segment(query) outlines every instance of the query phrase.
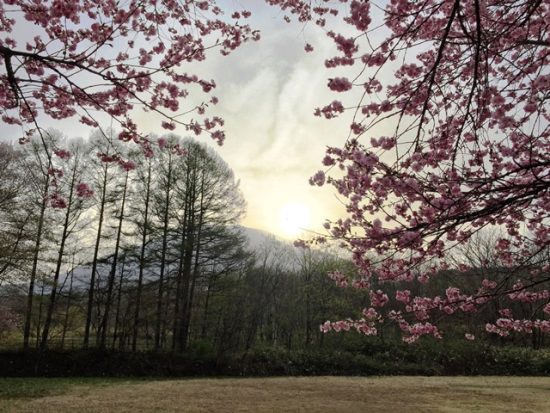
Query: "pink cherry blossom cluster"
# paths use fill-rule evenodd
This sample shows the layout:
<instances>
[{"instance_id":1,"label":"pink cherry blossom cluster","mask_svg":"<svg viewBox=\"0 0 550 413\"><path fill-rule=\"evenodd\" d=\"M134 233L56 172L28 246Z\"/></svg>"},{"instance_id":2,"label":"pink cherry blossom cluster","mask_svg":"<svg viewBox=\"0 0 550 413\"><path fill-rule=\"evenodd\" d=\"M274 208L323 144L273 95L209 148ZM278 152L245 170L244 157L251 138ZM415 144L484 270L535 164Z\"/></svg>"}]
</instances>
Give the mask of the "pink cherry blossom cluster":
<instances>
[{"instance_id":1,"label":"pink cherry blossom cluster","mask_svg":"<svg viewBox=\"0 0 550 413\"><path fill-rule=\"evenodd\" d=\"M348 286L349 285L348 278L348 277L341 272L339 271L328 272L328 277L333 280L338 287L344 288Z\"/></svg>"},{"instance_id":2,"label":"pink cherry blossom cluster","mask_svg":"<svg viewBox=\"0 0 550 413\"><path fill-rule=\"evenodd\" d=\"M325 174L323 171L319 171L312 177L311 177L309 181L311 185L323 186L325 182Z\"/></svg>"},{"instance_id":3,"label":"pink cherry blossom cluster","mask_svg":"<svg viewBox=\"0 0 550 413\"><path fill-rule=\"evenodd\" d=\"M382 290L373 291L372 290L369 292L371 304L374 307L382 307L388 303L389 299L388 295L383 292Z\"/></svg>"},{"instance_id":4,"label":"pink cherry blossom cluster","mask_svg":"<svg viewBox=\"0 0 550 413\"><path fill-rule=\"evenodd\" d=\"M67 207L67 204L65 199L59 192L55 191L54 192L49 194L48 196L49 204L52 208L57 209L63 209Z\"/></svg>"},{"instance_id":5,"label":"pink cherry blossom cluster","mask_svg":"<svg viewBox=\"0 0 550 413\"><path fill-rule=\"evenodd\" d=\"M345 109L344 108L341 102L335 100L330 104L320 109L320 108L316 109L315 112L315 116L321 116L321 115L328 119L334 118L338 116L339 113L343 113Z\"/></svg>"},{"instance_id":6,"label":"pink cherry blossom cluster","mask_svg":"<svg viewBox=\"0 0 550 413\"><path fill-rule=\"evenodd\" d=\"M61 149L57 149L53 151L55 155L59 157L61 159L66 160L70 158L71 157L71 153L69 151Z\"/></svg>"},{"instance_id":7,"label":"pink cherry blossom cluster","mask_svg":"<svg viewBox=\"0 0 550 413\"><path fill-rule=\"evenodd\" d=\"M205 60L207 49L216 48L225 56L245 42L259 39L259 32L251 28L246 22L251 13L246 10L223 11L216 0L192 0L181 2L170 0L157 0L114 2L110 0L84 1L79 0L42 2L31 0L11 0L0 3L0 49L1 69L0 115L4 123L21 125L25 129L23 141L28 140L28 135L42 130L39 120L39 113L54 119L77 117L85 125L96 127L100 124L94 113L99 111L108 114L121 128L119 139L143 144L148 141L131 120L133 109L137 106L163 116L160 126L171 131L179 124L196 133L207 132L221 144L224 137L219 120L181 118L181 114L193 112L201 117L210 105L215 105L218 99L213 96L197 106L181 107L191 93L210 94L216 86L215 81L184 72L180 69L187 63ZM31 25L37 33L31 40L16 40L11 34L22 31Z\"/></svg>"},{"instance_id":8,"label":"pink cherry blossom cluster","mask_svg":"<svg viewBox=\"0 0 550 413\"><path fill-rule=\"evenodd\" d=\"M512 332L524 333L531 334L536 329L543 333L550 333L550 320L542 320L538 319L534 320L503 318L498 318L494 324L488 322L485 327L487 332L497 334L504 337L509 335Z\"/></svg>"},{"instance_id":9,"label":"pink cherry blossom cluster","mask_svg":"<svg viewBox=\"0 0 550 413\"><path fill-rule=\"evenodd\" d=\"M380 317L374 308L363 309L364 318L357 320L342 320L334 322L327 321L320 326L320 332L326 333L333 331L337 332L342 331L348 331L353 329L362 334L367 335L376 335L377 333L376 323L381 321Z\"/></svg>"},{"instance_id":10,"label":"pink cherry blossom cluster","mask_svg":"<svg viewBox=\"0 0 550 413\"><path fill-rule=\"evenodd\" d=\"M130 161L120 160L119 163L120 167L125 171L127 172L132 170L136 168L136 164L132 161Z\"/></svg>"},{"instance_id":11,"label":"pink cherry blossom cluster","mask_svg":"<svg viewBox=\"0 0 550 413\"><path fill-rule=\"evenodd\" d=\"M329 80L328 85L329 89L334 90L332 91L342 92L350 90L352 87L352 83L346 78L335 78Z\"/></svg>"},{"instance_id":12,"label":"pink cherry blossom cluster","mask_svg":"<svg viewBox=\"0 0 550 413\"><path fill-rule=\"evenodd\" d=\"M177 140L162 137L160 138L159 138L157 142L159 149L168 151L173 154L180 156L184 156L187 155L187 150L178 143L177 144Z\"/></svg>"},{"instance_id":13,"label":"pink cherry blossom cluster","mask_svg":"<svg viewBox=\"0 0 550 413\"><path fill-rule=\"evenodd\" d=\"M520 287L519 288L517 283L514 287L514 292L508 294L508 297L513 301L519 301L529 303L533 303L537 301L543 300L548 301L550 300L550 291L545 289L538 291L529 291Z\"/></svg>"},{"instance_id":14,"label":"pink cherry blossom cluster","mask_svg":"<svg viewBox=\"0 0 550 413\"><path fill-rule=\"evenodd\" d=\"M86 199L92 197L94 193L92 189L90 188L88 184L82 182L77 184L75 189L78 197Z\"/></svg>"},{"instance_id":15,"label":"pink cherry blossom cluster","mask_svg":"<svg viewBox=\"0 0 550 413\"><path fill-rule=\"evenodd\" d=\"M132 161L123 159L122 155L116 154L111 154L100 152L95 155L103 162L106 163L114 163L118 164L123 171L128 172L136 168L136 164ZM146 157L148 152L145 152Z\"/></svg>"},{"instance_id":16,"label":"pink cherry blossom cluster","mask_svg":"<svg viewBox=\"0 0 550 413\"><path fill-rule=\"evenodd\" d=\"M430 335L438 339L442 337L437 327L429 322L416 322L412 324L405 319L400 311L390 310L387 315L388 319L396 322L403 334L403 341L407 343L414 343L421 337L425 335Z\"/></svg>"},{"instance_id":17,"label":"pink cherry blossom cluster","mask_svg":"<svg viewBox=\"0 0 550 413\"><path fill-rule=\"evenodd\" d=\"M435 312L450 315L459 312L473 313L495 300L549 305L550 267L541 257L550 246L550 110L547 97L550 92L550 77L547 72L550 61L550 7L547 3L494 0L487 2L459 2L452 0L417 2L404 0L388 2L384 7L384 27L376 38L369 2L342 1L339 15L348 26L339 33L329 29L326 34L336 44L337 56L328 57L324 65L332 71L344 66L357 67L356 76L331 75L327 88L344 96L364 86L364 94L358 104L346 107L338 100L316 110L315 114L329 119L349 113L352 137L341 147L329 147L322 163L328 169L310 178L311 185L331 184L346 203L348 217L326 224L330 237L340 240L350 252L361 276L368 283L374 278L383 290L384 283L400 283L397 294L388 298L405 307L398 320L407 339L412 341L424 334L437 335L429 321ZM451 257L454 250L485 228L495 228L504 234L493 244L498 274L466 290L450 285L443 295L415 297L405 293L408 284L427 283L443 270L466 274L476 269ZM546 333L546 320L523 320L511 324L518 331L529 333L537 328ZM393 135L375 136L380 124L391 125ZM499 332L512 329L502 321L486 331ZM371 300L380 305L378 292L371 291ZM510 288L512 276L522 279ZM514 320L510 308L506 320Z\"/></svg>"}]
</instances>

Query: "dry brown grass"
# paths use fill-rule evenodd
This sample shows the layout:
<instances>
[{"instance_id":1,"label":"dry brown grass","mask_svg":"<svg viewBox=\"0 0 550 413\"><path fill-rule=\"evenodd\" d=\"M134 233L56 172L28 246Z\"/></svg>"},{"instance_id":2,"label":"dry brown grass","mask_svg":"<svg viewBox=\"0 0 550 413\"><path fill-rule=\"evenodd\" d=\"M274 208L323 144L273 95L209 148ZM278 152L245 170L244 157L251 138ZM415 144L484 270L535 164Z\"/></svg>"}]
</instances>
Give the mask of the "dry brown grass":
<instances>
[{"instance_id":1,"label":"dry brown grass","mask_svg":"<svg viewBox=\"0 0 550 413\"><path fill-rule=\"evenodd\" d=\"M502 377L391 377L373 378L345 377L284 378L200 379L117 383L108 387L78 386L61 395L30 399L0 400L0 411L44 413L55 412L283 412L459 412L550 412L550 378Z\"/></svg>"}]
</instances>

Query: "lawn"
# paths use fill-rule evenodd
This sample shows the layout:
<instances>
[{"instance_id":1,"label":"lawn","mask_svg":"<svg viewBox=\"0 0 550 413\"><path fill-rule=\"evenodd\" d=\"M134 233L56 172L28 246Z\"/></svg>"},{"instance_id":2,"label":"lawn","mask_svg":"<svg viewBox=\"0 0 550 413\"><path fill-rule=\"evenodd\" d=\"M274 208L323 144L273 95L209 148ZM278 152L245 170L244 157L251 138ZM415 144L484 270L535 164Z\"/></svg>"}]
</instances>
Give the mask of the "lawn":
<instances>
[{"instance_id":1,"label":"lawn","mask_svg":"<svg viewBox=\"0 0 550 413\"><path fill-rule=\"evenodd\" d=\"M0 411L5 412L177 412L302 412L306 411L345 412L550 412L550 378L536 377L301 377L281 377L277 378L242 378L167 380L73 379L0 379Z\"/></svg>"}]
</instances>

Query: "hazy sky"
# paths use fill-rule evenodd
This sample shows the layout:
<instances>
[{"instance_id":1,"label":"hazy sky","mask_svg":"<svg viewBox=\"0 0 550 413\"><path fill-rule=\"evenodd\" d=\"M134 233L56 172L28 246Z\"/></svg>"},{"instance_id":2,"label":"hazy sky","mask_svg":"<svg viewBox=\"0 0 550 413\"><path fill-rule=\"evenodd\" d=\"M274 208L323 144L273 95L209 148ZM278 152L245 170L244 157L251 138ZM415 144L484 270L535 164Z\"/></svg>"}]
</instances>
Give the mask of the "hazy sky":
<instances>
[{"instance_id":1,"label":"hazy sky","mask_svg":"<svg viewBox=\"0 0 550 413\"><path fill-rule=\"evenodd\" d=\"M307 229L319 231L325 219L341 216L343 208L331 186L313 187L308 183L309 177L324 166L320 163L327 145L340 145L347 136L350 124L343 119L330 121L313 116L314 108L327 104L337 97L325 87L329 78L337 74L324 69L324 61L334 50L325 35L313 25L286 24L277 10L263 6L250 23L261 28L262 40L244 46L226 58L214 54L204 63L205 73L211 73L218 85L216 94L221 100L216 110L226 121L226 142L218 151L234 170L241 181L241 188L248 203L247 215L242 224L265 230L290 239L295 236L281 221L294 220L290 215L297 215L295 225L304 220ZM304 46L307 41L316 47L314 53L305 53Z\"/></svg>"},{"instance_id":2,"label":"hazy sky","mask_svg":"<svg viewBox=\"0 0 550 413\"><path fill-rule=\"evenodd\" d=\"M267 7L263 2L247 0L238 4L251 7L254 13L250 23L262 31L261 41L244 45L229 56L223 57L216 51L212 52L205 62L181 69L208 79L214 78L218 86L214 94L221 100L216 109L207 115L220 115L225 119L226 141L222 148L210 142L235 172L248 205L243 225L268 231L282 237L291 238L296 236L287 226L305 225L307 229L320 231L325 218L334 218L342 214L342 207L331 187L311 187L307 179L322 167L321 161L326 145L341 145L347 136L349 128L345 119L329 121L313 116L314 107L325 105L337 97L325 87L329 78L340 74L324 69L324 59L331 56L332 46L324 34L313 25L288 24L283 21L281 13L275 8ZM86 127L71 120L61 122L44 119L43 125L56 128L71 137L76 129L79 136L89 136ZM135 119L144 132L163 133L158 127L160 121L138 110ZM3 138L17 138L21 132L3 126ZM315 48L314 53L304 53L305 42L311 43ZM173 131L182 136L189 136L182 126ZM292 221L296 214L297 220L285 226L280 219ZM205 134L199 140L210 141Z\"/></svg>"},{"instance_id":3,"label":"hazy sky","mask_svg":"<svg viewBox=\"0 0 550 413\"><path fill-rule=\"evenodd\" d=\"M335 216L338 203L330 187L311 187L307 179L322 167L321 162L326 146L341 143L347 135L348 126L345 122L329 121L313 116L313 109L332 100L326 88L328 74L323 65L324 53L307 54L303 51L304 41L300 28L295 25L287 25L278 20L276 30L264 30L261 42L248 45L227 58L210 60L220 87L216 94L220 97L219 113L226 119L227 141L219 151L241 179L241 188L248 202L248 210L245 225L270 231L280 235L286 235L280 225L281 214L300 214L300 204L310 214L307 226L317 231L325 218ZM299 206L285 208L289 203Z\"/></svg>"}]
</instances>

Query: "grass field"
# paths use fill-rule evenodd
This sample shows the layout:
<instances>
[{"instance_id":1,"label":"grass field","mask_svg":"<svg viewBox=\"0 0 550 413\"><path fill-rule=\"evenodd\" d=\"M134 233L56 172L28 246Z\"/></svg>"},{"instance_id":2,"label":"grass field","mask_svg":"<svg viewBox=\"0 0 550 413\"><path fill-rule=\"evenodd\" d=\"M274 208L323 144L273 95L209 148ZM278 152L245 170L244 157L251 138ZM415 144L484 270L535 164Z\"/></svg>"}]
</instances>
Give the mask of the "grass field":
<instances>
[{"instance_id":1,"label":"grass field","mask_svg":"<svg viewBox=\"0 0 550 413\"><path fill-rule=\"evenodd\" d=\"M0 379L0 412L6 412L178 412L401 412L550 412L550 378L513 377L329 377L287 377L275 378L160 380L82 379Z\"/></svg>"}]
</instances>

